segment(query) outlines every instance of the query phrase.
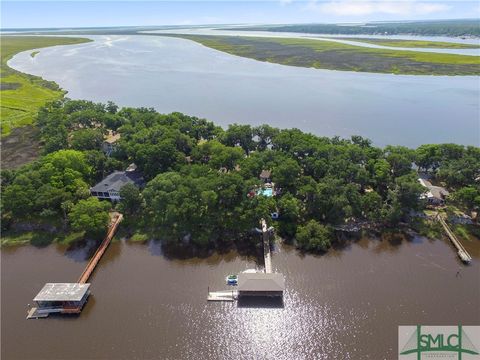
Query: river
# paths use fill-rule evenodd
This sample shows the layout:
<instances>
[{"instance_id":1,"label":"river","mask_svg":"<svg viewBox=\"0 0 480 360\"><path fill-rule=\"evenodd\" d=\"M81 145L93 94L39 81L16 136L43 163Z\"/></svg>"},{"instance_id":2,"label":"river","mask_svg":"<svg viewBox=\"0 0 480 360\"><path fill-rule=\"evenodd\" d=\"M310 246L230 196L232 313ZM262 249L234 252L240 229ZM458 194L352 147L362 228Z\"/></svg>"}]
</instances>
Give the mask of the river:
<instances>
[{"instance_id":1,"label":"river","mask_svg":"<svg viewBox=\"0 0 480 360\"><path fill-rule=\"evenodd\" d=\"M44 48L33 59L28 51L16 55L9 63L10 67L55 81L69 92L68 97L104 102L111 100L123 106L136 106L153 107L164 113L177 111L211 120L225 127L233 122L257 125L265 123L282 128L294 127L323 136L343 136L360 135L370 138L377 145L395 144L415 147L421 144L450 142L478 146L480 142L480 78L476 76L416 76L347 72L294 67L260 62L216 51L189 40L148 35L88 35L95 42L79 45Z\"/></svg>"},{"instance_id":2,"label":"river","mask_svg":"<svg viewBox=\"0 0 480 360\"><path fill-rule=\"evenodd\" d=\"M90 246L70 248L52 245L41 249L31 246L3 248L1 252L2 359L286 359L397 359L397 325L442 325L449 324L478 325L480 321L480 244L478 240L464 243L474 260L470 266L462 266L450 242L417 237L409 240L399 237L380 239L365 238L330 251L323 256L305 255L286 245L278 245L272 255L273 268L286 276L286 291L283 307L238 307L238 303L206 303L207 289L224 290L225 275L263 265L251 256L239 255L235 251L198 258L183 259L165 255L159 243L154 240L142 245L119 240L111 244L90 280L92 294L81 316L67 317L54 316L47 319L25 320L27 305L45 282L74 282L86 264Z\"/></svg>"}]
</instances>

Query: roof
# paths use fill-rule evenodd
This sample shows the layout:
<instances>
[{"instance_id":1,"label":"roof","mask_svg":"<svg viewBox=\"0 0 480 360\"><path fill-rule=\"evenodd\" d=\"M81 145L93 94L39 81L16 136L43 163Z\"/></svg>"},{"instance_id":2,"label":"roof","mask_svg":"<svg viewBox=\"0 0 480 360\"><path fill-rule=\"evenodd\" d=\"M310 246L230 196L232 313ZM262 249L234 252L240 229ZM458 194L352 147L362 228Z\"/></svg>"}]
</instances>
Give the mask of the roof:
<instances>
[{"instance_id":1,"label":"roof","mask_svg":"<svg viewBox=\"0 0 480 360\"><path fill-rule=\"evenodd\" d=\"M116 141L120 139L121 136L120 133L116 133L116 134L109 133L104 141L111 144L116 142Z\"/></svg>"},{"instance_id":2,"label":"roof","mask_svg":"<svg viewBox=\"0 0 480 360\"><path fill-rule=\"evenodd\" d=\"M425 194L427 195L425 196L429 198L433 197L438 199L442 199L449 195L449 193L445 188L433 185L428 181L424 179L420 178L418 180L422 186L426 187L428 190Z\"/></svg>"},{"instance_id":3,"label":"roof","mask_svg":"<svg viewBox=\"0 0 480 360\"><path fill-rule=\"evenodd\" d=\"M84 284L74 283L47 283L36 296L32 301L80 301L84 296L90 287L89 283Z\"/></svg>"},{"instance_id":4,"label":"roof","mask_svg":"<svg viewBox=\"0 0 480 360\"><path fill-rule=\"evenodd\" d=\"M260 174L260 178L265 179L267 179L271 177L271 171L269 170L262 170L262 172Z\"/></svg>"},{"instance_id":5,"label":"roof","mask_svg":"<svg viewBox=\"0 0 480 360\"><path fill-rule=\"evenodd\" d=\"M427 180L422 178L418 178L418 180L422 186L427 187L429 187L433 185Z\"/></svg>"},{"instance_id":6,"label":"roof","mask_svg":"<svg viewBox=\"0 0 480 360\"><path fill-rule=\"evenodd\" d=\"M238 291L285 291L285 280L283 275L279 273L240 273L238 276Z\"/></svg>"},{"instance_id":7,"label":"roof","mask_svg":"<svg viewBox=\"0 0 480 360\"><path fill-rule=\"evenodd\" d=\"M124 186L129 183L139 186L143 185L143 178L139 172L135 171L116 171L109 175L100 182L90 189L91 191L98 192L119 191Z\"/></svg>"},{"instance_id":8,"label":"roof","mask_svg":"<svg viewBox=\"0 0 480 360\"><path fill-rule=\"evenodd\" d=\"M445 189L442 187L434 186L430 186L429 189L433 196L433 197L442 199L450 194L449 193L446 189Z\"/></svg>"}]
</instances>

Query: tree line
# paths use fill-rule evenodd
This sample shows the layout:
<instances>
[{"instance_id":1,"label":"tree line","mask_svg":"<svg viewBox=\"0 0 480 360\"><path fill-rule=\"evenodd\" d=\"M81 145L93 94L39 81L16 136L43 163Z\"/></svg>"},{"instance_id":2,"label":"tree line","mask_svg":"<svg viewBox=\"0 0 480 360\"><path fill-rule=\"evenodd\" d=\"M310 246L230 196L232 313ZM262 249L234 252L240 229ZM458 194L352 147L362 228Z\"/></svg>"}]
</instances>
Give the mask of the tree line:
<instances>
[{"instance_id":1,"label":"tree line","mask_svg":"<svg viewBox=\"0 0 480 360\"><path fill-rule=\"evenodd\" d=\"M464 19L462 20L447 20L425 21L397 22L388 23L384 22L371 22L363 25L311 24L276 25L272 26L253 26L238 28L232 28L227 30L265 31L328 34L368 35L408 35L431 36L480 36L480 27L478 19Z\"/></svg>"},{"instance_id":2,"label":"tree line","mask_svg":"<svg viewBox=\"0 0 480 360\"><path fill-rule=\"evenodd\" d=\"M110 204L90 197L89 188L114 170L123 170L133 161L144 175L147 185L141 190L130 184L121 190L122 201L117 205L131 226L161 233L166 240L175 243L189 242L204 247L237 239L247 239L262 217L269 218L272 211L280 214L278 220L272 222L281 237L295 241L298 247L308 250L324 250L331 245L333 227L354 221L370 221L389 228L407 220L412 210L419 210L423 206L420 196L425 190L418 182L418 170L429 173L435 181L445 184L453 193L452 198L468 210L480 207L480 151L478 147L449 144L423 145L415 149L398 146L374 147L370 140L355 135L349 139L321 137L294 129L279 129L266 125L256 126L232 124L225 130L209 121L179 113L161 114L150 108L118 108L114 103L101 104L85 101L64 99L49 104L40 110L37 121L44 146L41 158L16 170L2 172L2 222L4 229L17 220L61 218L66 227L100 234L106 227ZM247 195L254 189L263 185L259 175L263 170L270 170L278 195L273 197ZM100 150L104 136L110 130L121 134L116 150L109 158Z\"/></svg>"}]
</instances>

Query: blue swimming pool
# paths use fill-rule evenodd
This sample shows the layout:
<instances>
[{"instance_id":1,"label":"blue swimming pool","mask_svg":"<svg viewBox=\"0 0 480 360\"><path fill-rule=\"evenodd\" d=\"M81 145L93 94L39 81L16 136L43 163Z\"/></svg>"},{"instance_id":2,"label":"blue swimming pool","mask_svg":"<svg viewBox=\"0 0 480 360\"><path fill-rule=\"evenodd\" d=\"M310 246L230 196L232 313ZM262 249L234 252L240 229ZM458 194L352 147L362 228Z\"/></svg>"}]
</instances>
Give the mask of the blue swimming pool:
<instances>
[{"instance_id":1,"label":"blue swimming pool","mask_svg":"<svg viewBox=\"0 0 480 360\"><path fill-rule=\"evenodd\" d=\"M271 188L265 188L257 190L257 194L260 195L262 195L268 197L272 197L273 195L273 189Z\"/></svg>"}]
</instances>

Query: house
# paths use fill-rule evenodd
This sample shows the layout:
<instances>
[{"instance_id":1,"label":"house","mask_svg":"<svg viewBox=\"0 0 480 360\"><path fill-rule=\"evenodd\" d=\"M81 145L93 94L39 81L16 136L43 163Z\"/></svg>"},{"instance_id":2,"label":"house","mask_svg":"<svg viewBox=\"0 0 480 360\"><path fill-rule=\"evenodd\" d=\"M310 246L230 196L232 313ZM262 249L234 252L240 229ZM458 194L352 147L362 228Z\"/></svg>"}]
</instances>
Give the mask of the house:
<instances>
[{"instance_id":1,"label":"house","mask_svg":"<svg viewBox=\"0 0 480 360\"><path fill-rule=\"evenodd\" d=\"M420 198L426 200L427 205L436 206L441 206L445 205L445 200L449 193L445 188L437 186L432 185L429 181L421 178L417 179L423 187L424 186L427 189L426 192L421 195Z\"/></svg>"},{"instance_id":2,"label":"house","mask_svg":"<svg viewBox=\"0 0 480 360\"><path fill-rule=\"evenodd\" d=\"M285 280L283 275L279 273L240 273L238 276L238 296L241 297L253 296L268 297L282 297L285 289Z\"/></svg>"},{"instance_id":3,"label":"house","mask_svg":"<svg viewBox=\"0 0 480 360\"><path fill-rule=\"evenodd\" d=\"M44 317L51 313L79 313L85 304L90 293L89 289L90 285L89 283L82 284L80 283L46 283L33 300L37 306L34 310L36 317Z\"/></svg>"},{"instance_id":4,"label":"house","mask_svg":"<svg viewBox=\"0 0 480 360\"><path fill-rule=\"evenodd\" d=\"M120 138L120 134L112 131L109 131L108 135L106 136L104 141L102 144L102 151L108 156L110 156L117 148L117 142Z\"/></svg>"},{"instance_id":5,"label":"house","mask_svg":"<svg viewBox=\"0 0 480 360\"><path fill-rule=\"evenodd\" d=\"M109 175L100 182L90 189L91 195L96 197L100 199L107 199L113 201L121 201L120 192L121 188L127 184L131 183L139 187L143 187L144 183L143 177L139 171L137 171L135 164L131 164L125 171L116 171Z\"/></svg>"},{"instance_id":6,"label":"house","mask_svg":"<svg viewBox=\"0 0 480 360\"><path fill-rule=\"evenodd\" d=\"M269 170L262 170L262 171L259 176L260 179L265 183L270 183L271 181L271 171Z\"/></svg>"}]
</instances>

